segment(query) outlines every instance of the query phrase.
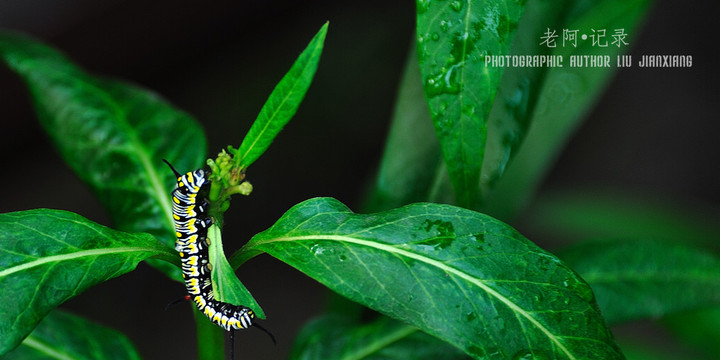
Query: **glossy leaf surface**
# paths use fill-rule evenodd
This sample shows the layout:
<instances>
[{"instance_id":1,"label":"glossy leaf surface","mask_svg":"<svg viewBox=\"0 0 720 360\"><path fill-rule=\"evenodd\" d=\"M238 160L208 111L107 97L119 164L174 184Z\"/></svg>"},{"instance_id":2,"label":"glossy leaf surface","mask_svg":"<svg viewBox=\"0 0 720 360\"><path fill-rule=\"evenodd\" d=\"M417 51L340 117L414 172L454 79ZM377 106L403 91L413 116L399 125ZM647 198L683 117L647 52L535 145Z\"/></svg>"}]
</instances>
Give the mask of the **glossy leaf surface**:
<instances>
[{"instance_id":1,"label":"glossy leaf surface","mask_svg":"<svg viewBox=\"0 0 720 360\"><path fill-rule=\"evenodd\" d=\"M537 247L507 225L482 214L452 206L433 204L417 204L370 215L355 214L337 200L318 197L301 203L291 209L272 227L254 237L230 262L236 266L262 252L266 252L303 272L337 292L359 303L410 324L453 344L475 358L508 358L535 355L551 359L622 358L595 304L591 289L580 277L554 256Z\"/></svg>"},{"instance_id":2,"label":"glossy leaf surface","mask_svg":"<svg viewBox=\"0 0 720 360\"><path fill-rule=\"evenodd\" d=\"M27 83L41 123L64 159L80 178L89 185L98 197L118 229L125 231L150 233L173 249L175 240L171 212L170 192L174 183L174 175L161 160L166 157L180 172L192 171L200 167L205 156L206 144L202 129L190 116L174 108L154 93L129 84L94 77L84 72L55 50L33 39L9 33L0 33L0 57ZM176 280L181 280L178 268L162 262L152 262Z\"/></svg>"},{"instance_id":3,"label":"glossy leaf surface","mask_svg":"<svg viewBox=\"0 0 720 360\"><path fill-rule=\"evenodd\" d=\"M0 214L0 284L3 289L0 298L3 305L0 311L0 354L7 352L19 344L33 329L42 318L57 306L94 285L134 270L139 262L150 257L160 257L166 261L178 261L175 253L148 234L132 234L116 231L90 221L76 214L58 210L39 209L26 211Z\"/></svg>"},{"instance_id":4,"label":"glossy leaf surface","mask_svg":"<svg viewBox=\"0 0 720 360\"><path fill-rule=\"evenodd\" d=\"M486 67L483 60L489 55L507 55L524 7L524 2L499 0L457 0L453 1L417 1L417 33L418 55L425 93L442 151L458 204L467 207L476 205L487 136L488 115L492 106L503 69Z\"/></svg>"}]
</instances>

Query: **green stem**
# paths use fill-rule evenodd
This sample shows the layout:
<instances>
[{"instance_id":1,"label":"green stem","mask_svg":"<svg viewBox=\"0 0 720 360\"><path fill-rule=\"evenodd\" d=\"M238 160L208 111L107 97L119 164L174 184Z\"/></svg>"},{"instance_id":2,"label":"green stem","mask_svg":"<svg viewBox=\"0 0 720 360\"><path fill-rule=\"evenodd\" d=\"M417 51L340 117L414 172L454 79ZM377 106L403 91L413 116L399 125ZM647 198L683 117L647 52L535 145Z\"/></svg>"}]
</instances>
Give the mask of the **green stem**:
<instances>
[{"instance_id":1,"label":"green stem","mask_svg":"<svg viewBox=\"0 0 720 360\"><path fill-rule=\"evenodd\" d=\"M197 333L198 355L198 360L224 360L225 356L224 351L224 331L212 322L193 306Z\"/></svg>"}]
</instances>

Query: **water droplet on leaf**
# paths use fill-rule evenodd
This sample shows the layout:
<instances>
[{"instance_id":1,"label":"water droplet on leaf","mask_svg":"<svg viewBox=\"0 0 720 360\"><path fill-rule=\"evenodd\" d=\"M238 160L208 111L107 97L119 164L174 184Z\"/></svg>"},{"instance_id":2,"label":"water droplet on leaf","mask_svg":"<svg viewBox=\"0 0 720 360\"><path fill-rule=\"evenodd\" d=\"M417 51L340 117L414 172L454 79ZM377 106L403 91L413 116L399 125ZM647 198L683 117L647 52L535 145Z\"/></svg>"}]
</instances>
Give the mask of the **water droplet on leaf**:
<instances>
[{"instance_id":1,"label":"water droplet on leaf","mask_svg":"<svg viewBox=\"0 0 720 360\"><path fill-rule=\"evenodd\" d=\"M457 80L457 72L459 64L448 67L442 67L438 73L430 75L426 81L426 85L425 87L427 95L430 97L436 96L442 94L455 94L460 92L461 87Z\"/></svg>"},{"instance_id":2,"label":"water droplet on leaf","mask_svg":"<svg viewBox=\"0 0 720 360\"><path fill-rule=\"evenodd\" d=\"M441 20L440 25L440 27L441 31L446 32L447 32L450 27L452 26L452 22L447 20Z\"/></svg>"},{"instance_id":3,"label":"water droplet on leaf","mask_svg":"<svg viewBox=\"0 0 720 360\"><path fill-rule=\"evenodd\" d=\"M462 8L464 4L463 1L459 0L454 0L450 5L453 11L459 12Z\"/></svg>"},{"instance_id":4,"label":"water droplet on leaf","mask_svg":"<svg viewBox=\"0 0 720 360\"><path fill-rule=\"evenodd\" d=\"M323 251L324 253L324 248L323 248L318 244L313 244L310 249L313 253L315 256L322 255Z\"/></svg>"}]
</instances>

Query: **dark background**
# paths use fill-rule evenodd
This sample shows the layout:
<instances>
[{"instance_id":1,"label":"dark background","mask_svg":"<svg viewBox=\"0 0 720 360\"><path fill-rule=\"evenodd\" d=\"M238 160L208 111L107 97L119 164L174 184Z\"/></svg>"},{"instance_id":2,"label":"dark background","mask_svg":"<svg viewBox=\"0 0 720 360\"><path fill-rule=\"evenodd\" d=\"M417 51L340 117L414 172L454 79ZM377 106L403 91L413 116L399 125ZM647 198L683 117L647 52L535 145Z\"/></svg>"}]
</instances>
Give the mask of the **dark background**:
<instances>
[{"instance_id":1,"label":"dark background","mask_svg":"<svg viewBox=\"0 0 720 360\"><path fill-rule=\"evenodd\" d=\"M0 1L0 27L26 32L56 47L88 71L131 81L157 92L198 119L208 135L210 156L229 144L238 145L270 92L321 25L330 19L330 26L317 76L297 114L264 155L250 168L249 177L255 188L251 197L235 199L226 219L225 244L230 254L256 233L265 229L292 205L315 196L334 196L356 210L380 158L404 60L413 34L415 18L413 1L340 2L336 1L234 2L84 0ZM687 203L715 206L720 202L719 124L715 109L720 99L716 22L720 7L716 1L696 1L691 5L669 0L657 1L642 30L630 35L633 56L657 54L692 54L692 69L621 69L557 162L543 186L543 190L601 186L677 199ZM37 122L27 93L19 78L2 66L0 73L1 156L6 187L0 205L2 212L44 207L71 210L103 224L112 225L92 194L61 161ZM164 312L164 305L184 295L184 288L143 264L136 271L91 289L63 307L125 332L147 359L190 359L195 357L194 326L189 306L181 305ZM284 359L300 326L323 308L327 296L321 285L268 256L259 256L241 268L238 275L255 296L270 318L262 324L273 331L280 343L274 347L265 335L253 329L239 333L235 343L246 359ZM541 246L553 240L534 237L532 228L512 224Z\"/></svg>"}]
</instances>

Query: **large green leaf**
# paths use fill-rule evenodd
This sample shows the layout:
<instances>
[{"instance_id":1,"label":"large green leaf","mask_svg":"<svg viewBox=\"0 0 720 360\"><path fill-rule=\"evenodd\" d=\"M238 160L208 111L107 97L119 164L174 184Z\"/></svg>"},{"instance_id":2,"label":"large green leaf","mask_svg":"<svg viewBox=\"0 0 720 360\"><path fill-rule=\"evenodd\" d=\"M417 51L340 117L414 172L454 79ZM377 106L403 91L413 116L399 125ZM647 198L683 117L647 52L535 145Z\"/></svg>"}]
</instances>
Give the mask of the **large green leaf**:
<instances>
[{"instance_id":1,"label":"large green leaf","mask_svg":"<svg viewBox=\"0 0 720 360\"><path fill-rule=\"evenodd\" d=\"M288 72L276 86L263 106L257 118L244 138L237 152L236 162L243 168L247 167L260 157L269 146L276 136L294 115L303 99L311 83L318 65L329 23L325 23L297 59Z\"/></svg>"},{"instance_id":2,"label":"large green leaf","mask_svg":"<svg viewBox=\"0 0 720 360\"><path fill-rule=\"evenodd\" d=\"M264 251L298 269L342 295L385 314L408 323L453 344L475 358L508 358L534 355L552 359L622 358L595 303L591 289L577 274L555 257L539 248L507 225L483 214L447 205L417 204L370 215L355 214L337 200L318 197L299 204L287 212L269 229L255 236L230 262L235 266Z\"/></svg>"},{"instance_id":3,"label":"large green leaf","mask_svg":"<svg viewBox=\"0 0 720 360\"><path fill-rule=\"evenodd\" d=\"M3 360L38 360L42 359L77 360L140 360L139 354L127 337L117 331L91 322L83 318L57 310L52 312L40 322L33 332L25 338L19 347L3 356Z\"/></svg>"},{"instance_id":4,"label":"large green leaf","mask_svg":"<svg viewBox=\"0 0 720 360\"><path fill-rule=\"evenodd\" d=\"M196 169L202 165L206 146L202 129L190 116L172 107L152 92L115 81L98 79L85 73L56 51L34 40L15 34L0 32L0 57L24 79L30 91L41 123L66 162L95 192L118 229L130 232L148 232L173 248L175 240L172 221L170 197L174 176L160 159L167 158L182 172ZM153 262L176 280L181 280L178 268L162 262Z\"/></svg>"},{"instance_id":5,"label":"large green leaf","mask_svg":"<svg viewBox=\"0 0 720 360\"><path fill-rule=\"evenodd\" d=\"M531 81L524 85L520 82L516 84L517 90L513 92L511 85L508 92L502 91L506 105L512 105L517 97L519 104L520 114L527 113L531 114L526 136L504 173L498 180L499 173L482 171L484 176L496 183L481 211L503 219L511 217L526 206L538 187L541 180L574 130L579 126L585 114L602 92L616 70L614 58L628 50L626 46L598 47L589 39L585 41L578 39L577 46L561 45L562 29L575 30L590 34L592 29L606 29L609 44L612 39L611 35L615 29L623 29L628 36L627 40L632 46L637 38L638 28L650 5L651 0L577 0L568 2L560 17L553 15L554 5L541 2L527 6L533 9L547 7L544 15L537 14L542 18L556 19L544 25L541 20L536 26L557 31L559 43L548 55L563 56L564 67L543 68L541 74L534 74L536 81ZM569 66L571 55L605 55L610 57L612 67ZM495 134L495 141L501 141L505 138L516 141L511 127L505 126L511 136ZM502 104L497 104L492 113L503 117L501 108ZM535 38L540 44L540 38L546 30L538 33L535 26ZM526 87L531 90L527 101L523 91ZM527 71L522 69L508 69L513 73ZM509 106L511 116L517 107ZM495 159L502 159L502 155L494 155ZM522 38L533 35L527 32ZM523 108L525 103L529 104L529 108ZM498 160L499 165L505 163Z\"/></svg>"},{"instance_id":6,"label":"large green leaf","mask_svg":"<svg viewBox=\"0 0 720 360\"><path fill-rule=\"evenodd\" d=\"M133 270L139 262L150 257L160 257L164 260L177 262L178 258L175 253L148 234L132 234L116 231L90 221L76 214L58 210L39 209L12 213L0 214L0 286L3 290L0 294L0 301L3 305L0 309L0 354L7 352L19 344L44 316L61 303L77 295L92 286Z\"/></svg>"},{"instance_id":7,"label":"large green leaf","mask_svg":"<svg viewBox=\"0 0 720 360\"><path fill-rule=\"evenodd\" d=\"M562 253L561 257L591 285L603 314L610 324L639 319L655 318L677 312L720 304L720 259L705 251L681 245L663 242L643 240L624 240L581 244Z\"/></svg>"},{"instance_id":8,"label":"large green leaf","mask_svg":"<svg viewBox=\"0 0 720 360\"><path fill-rule=\"evenodd\" d=\"M453 1L417 1L417 37L419 62L427 101L458 203L466 207L476 205L481 171L485 150L488 116L492 106L503 69L484 66L485 57L493 55L504 55L508 53L517 26L524 9L524 1L488 0L457 0Z\"/></svg>"},{"instance_id":9,"label":"large green leaf","mask_svg":"<svg viewBox=\"0 0 720 360\"><path fill-rule=\"evenodd\" d=\"M408 359L421 360L459 360L469 358L463 352L424 333L411 326L383 317L366 324L358 324L345 317L329 315L315 320L305 326L296 339L289 359L296 360L311 360L318 359L331 360L335 359L352 360L369 360L374 359L381 360L404 360Z\"/></svg>"}]
</instances>

